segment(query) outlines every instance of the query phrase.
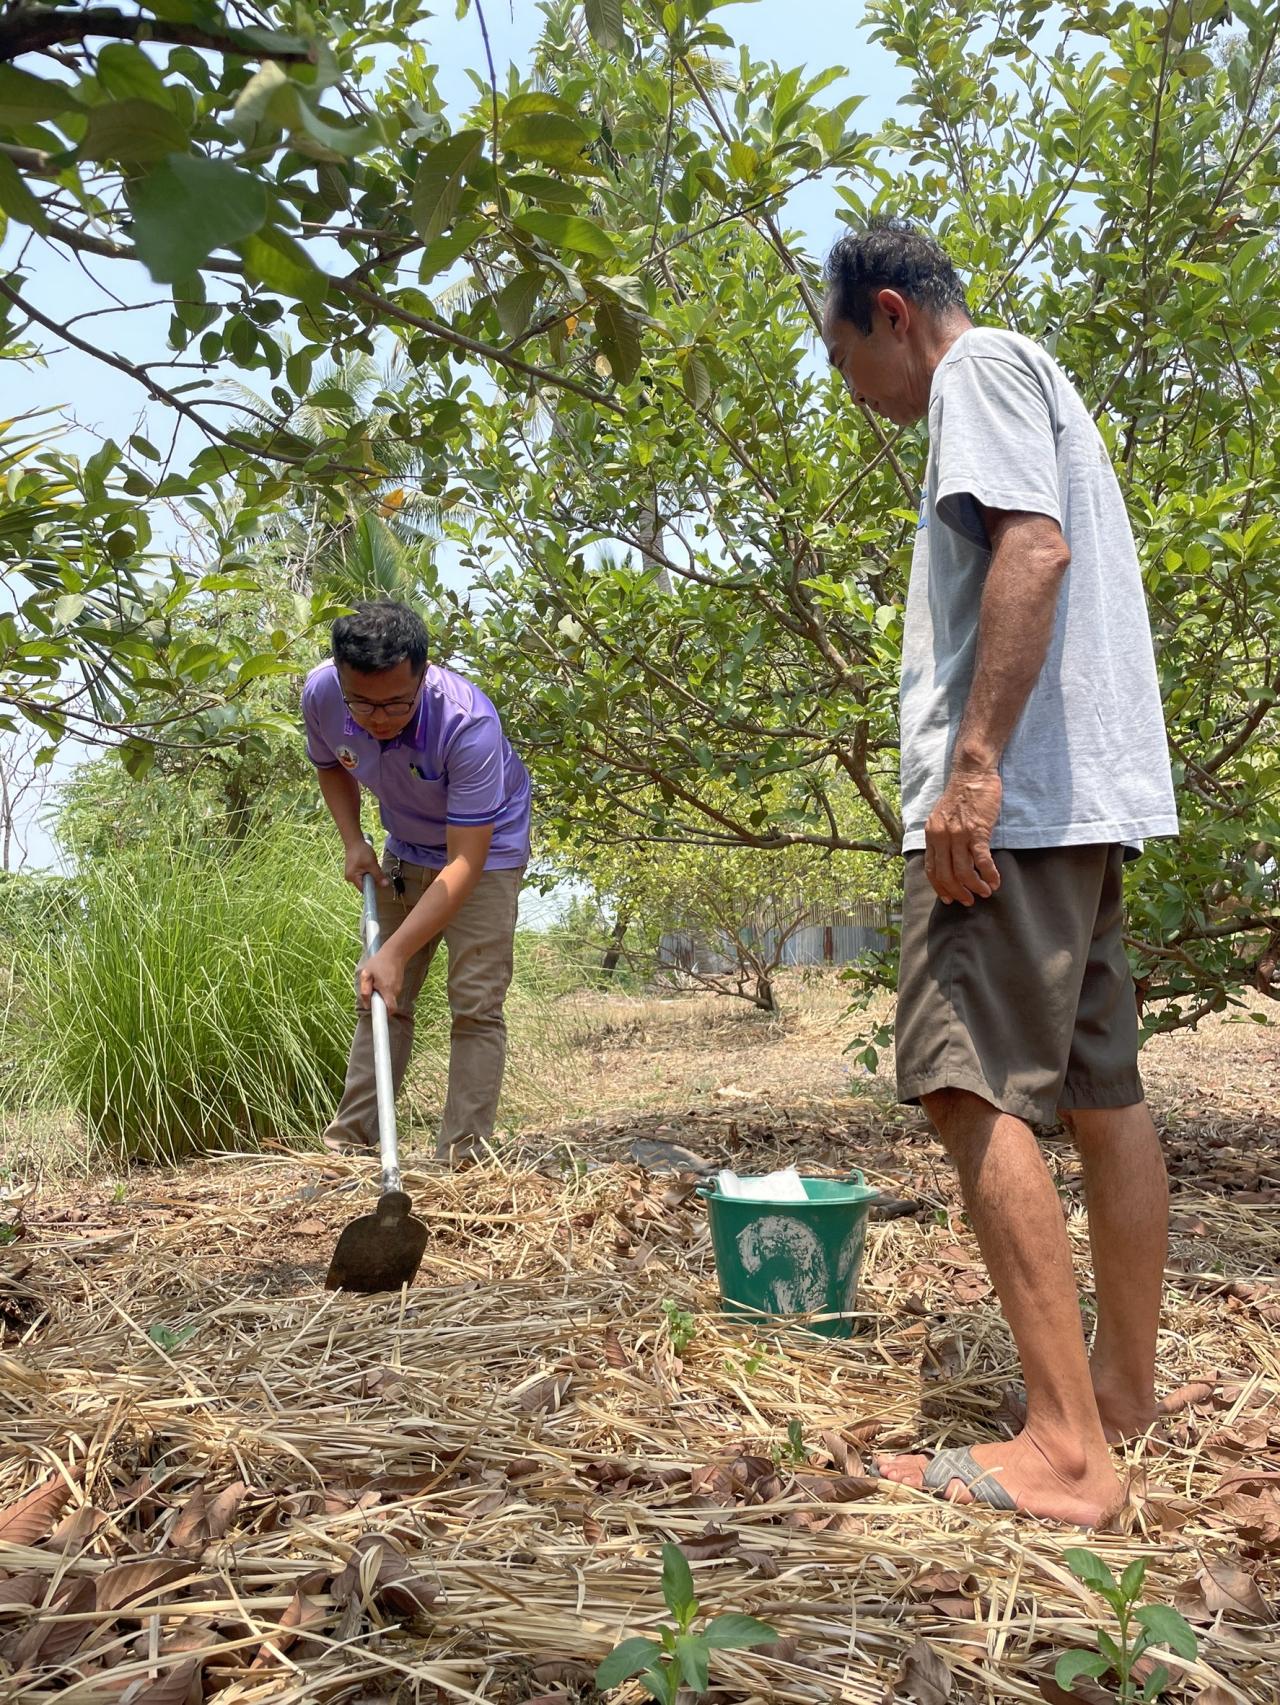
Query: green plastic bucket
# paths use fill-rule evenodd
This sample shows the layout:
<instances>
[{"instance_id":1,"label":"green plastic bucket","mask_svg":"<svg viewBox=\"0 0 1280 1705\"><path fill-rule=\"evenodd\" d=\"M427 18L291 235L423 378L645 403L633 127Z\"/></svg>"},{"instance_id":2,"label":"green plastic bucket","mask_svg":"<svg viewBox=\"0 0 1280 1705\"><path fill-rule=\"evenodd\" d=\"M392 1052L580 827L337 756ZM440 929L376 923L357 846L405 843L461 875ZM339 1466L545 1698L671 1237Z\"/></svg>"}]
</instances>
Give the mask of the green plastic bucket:
<instances>
[{"instance_id":1,"label":"green plastic bucket","mask_svg":"<svg viewBox=\"0 0 1280 1705\"><path fill-rule=\"evenodd\" d=\"M880 1192L867 1187L859 1170L843 1180L803 1179L806 1202L751 1201L722 1195L717 1186L703 1186L698 1192L706 1201L724 1312L801 1319L798 1323L823 1336L850 1337L868 1218Z\"/></svg>"}]
</instances>

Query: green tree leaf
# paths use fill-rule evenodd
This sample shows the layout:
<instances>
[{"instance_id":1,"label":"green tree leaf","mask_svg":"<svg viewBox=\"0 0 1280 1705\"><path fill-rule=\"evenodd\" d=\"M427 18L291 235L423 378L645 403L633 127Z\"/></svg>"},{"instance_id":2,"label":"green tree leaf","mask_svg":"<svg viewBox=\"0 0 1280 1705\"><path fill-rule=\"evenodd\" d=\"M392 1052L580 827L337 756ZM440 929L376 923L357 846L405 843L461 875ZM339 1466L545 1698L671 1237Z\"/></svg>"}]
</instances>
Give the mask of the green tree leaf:
<instances>
[{"instance_id":1,"label":"green tree leaf","mask_svg":"<svg viewBox=\"0 0 1280 1705\"><path fill-rule=\"evenodd\" d=\"M662 1579L662 1589L664 1600L673 1616L682 1621L687 1621L696 1609L697 1604L692 1576L688 1561L677 1545L667 1542L662 1547L663 1564Z\"/></svg>"},{"instance_id":2,"label":"green tree leaf","mask_svg":"<svg viewBox=\"0 0 1280 1705\"><path fill-rule=\"evenodd\" d=\"M1120 1579L1120 1590L1123 1597L1130 1601L1136 1601L1141 1593L1148 1561L1142 1557L1132 1560L1126 1567Z\"/></svg>"},{"instance_id":3,"label":"green tree leaf","mask_svg":"<svg viewBox=\"0 0 1280 1705\"><path fill-rule=\"evenodd\" d=\"M128 164L156 162L187 149L188 137L186 128L173 111L144 99L131 98L110 102L90 109L86 131L79 152L85 158L96 161L115 161Z\"/></svg>"},{"instance_id":4,"label":"green tree leaf","mask_svg":"<svg viewBox=\"0 0 1280 1705\"><path fill-rule=\"evenodd\" d=\"M1077 1650L1061 1655L1055 1664L1054 1677L1059 1687L1069 1689L1077 1678L1086 1677L1097 1679L1106 1674L1111 1667L1108 1659L1101 1654Z\"/></svg>"},{"instance_id":5,"label":"green tree leaf","mask_svg":"<svg viewBox=\"0 0 1280 1705\"><path fill-rule=\"evenodd\" d=\"M1168 1685L1170 1680L1170 1674L1166 1666L1157 1664L1148 1677L1139 1696L1139 1700L1145 1705L1149 1702L1157 1699Z\"/></svg>"},{"instance_id":6,"label":"green tree leaf","mask_svg":"<svg viewBox=\"0 0 1280 1705\"><path fill-rule=\"evenodd\" d=\"M712 389L710 374L704 359L696 350L692 350L686 356L682 364L682 381L684 390L690 401L696 409L702 409L711 401Z\"/></svg>"},{"instance_id":7,"label":"green tree leaf","mask_svg":"<svg viewBox=\"0 0 1280 1705\"><path fill-rule=\"evenodd\" d=\"M507 338L515 338L528 327L539 292L543 284L543 274L526 270L518 274L506 284L494 299L494 304L502 330Z\"/></svg>"},{"instance_id":8,"label":"green tree leaf","mask_svg":"<svg viewBox=\"0 0 1280 1705\"><path fill-rule=\"evenodd\" d=\"M430 244L443 234L458 213L465 189L466 175L480 159L485 139L483 131L465 130L452 135L435 145L422 160L415 175L411 203L414 226L424 244Z\"/></svg>"},{"instance_id":9,"label":"green tree leaf","mask_svg":"<svg viewBox=\"0 0 1280 1705\"><path fill-rule=\"evenodd\" d=\"M29 123L58 117L65 113L80 111L82 104L71 85L56 79L38 77L29 72L7 64L0 64L0 114L7 125L15 121Z\"/></svg>"},{"instance_id":10,"label":"green tree leaf","mask_svg":"<svg viewBox=\"0 0 1280 1705\"><path fill-rule=\"evenodd\" d=\"M17 168L7 156L0 154L0 211L28 226L40 231L47 229L47 219L40 202L28 187Z\"/></svg>"},{"instance_id":11,"label":"green tree leaf","mask_svg":"<svg viewBox=\"0 0 1280 1705\"><path fill-rule=\"evenodd\" d=\"M60 627L66 627L78 617L84 609L87 601L84 595L77 593L69 593L61 596L55 601L53 612L55 624Z\"/></svg>"},{"instance_id":12,"label":"green tree leaf","mask_svg":"<svg viewBox=\"0 0 1280 1705\"><path fill-rule=\"evenodd\" d=\"M746 1649L774 1643L780 1638L777 1631L769 1625L748 1615L733 1613L724 1613L713 1618L702 1631L702 1636L710 1647L718 1649Z\"/></svg>"},{"instance_id":13,"label":"green tree leaf","mask_svg":"<svg viewBox=\"0 0 1280 1705\"><path fill-rule=\"evenodd\" d=\"M591 133L578 119L556 112L530 112L522 115L507 123L502 134L503 147L510 152L563 168L571 168L580 163Z\"/></svg>"},{"instance_id":14,"label":"green tree leaf","mask_svg":"<svg viewBox=\"0 0 1280 1705\"><path fill-rule=\"evenodd\" d=\"M268 289L303 302L313 309L319 307L326 295L327 281L305 250L290 236L274 227L265 227L244 240L239 246L247 278Z\"/></svg>"},{"instance_id":15,"label":"green tree leaf","mask_svg":"<svg viewBox=\"0 0 1280 1705\"><path fill-rule=\"evenodd\" d=\"M163 107L170 105L170 94L161 71L154 61L134 42L114 41L102 47L97 56L97 75L103 89L115 102L135 98Z\"/></svg>"},{"instance_id":16,"label":"green tree leaf","mask_svg":"<svg viewBox=\"0 0 1280 1705\"><path fill-rule=\"evenodd\" d=\"M628 41L625 27L622 0L584 0L584 15L591 36L602 47L612 51L621 51L627 49Z\"/></svg>"},{"instance_id":17,"label":"green tree leaf","mask_svg":"<svg viewBox=\"0 0 1280 1705\"><path fill-rule=\"evenodd\" d=\"M172 155L130 188L130 203L134 218L134 240L140 257L156 281L174 284L198 270L213 250L242 241L263 226L267 212L267 195L261 180L225 162L208 160L200 156Z\"/></svg>"},{"instance_id":18,"label":"green tree leaf","mask_svg":"<svg viewBox=\"0 0 1280 1705\"><path fill-rule=\"evenodd\" d=\"M1068 1548L1063 1554L1070 1571L1084 1584L1102 1593L1117 1591L1117 1582L1111 1571L1100 1558L1086 1548Z\"/></svg>"},{"instance_id":19,"label":"green tree leaf","mask_svg":"<svg viewBox=\"0 0 1280 1705\"><path fill-rule=\"evenodd\" d=\"M675 1648L676 1662L685 1681L695 1692L702 1693L707 1690L709 1683L709 1664L710 1650L706 1641L700 1636L692 1634L682 1634L676 1637Z\"/></svg>"},{"instance_id":20,"label":"green tree leaf","mask_svg":"<svg viewBox=\"0 0 1280 1705\"><path fill-rule=\"evenodd\" d=\"M152 743L140 739L129 738L118 749L121 760L128 774L137 781L146 775L155 763L156 749Z\"/></svg>"},{"instance_id":21,"label":"green tree leaf","mask_svg":"<svg viewBox=\"0 0 1280 1705\"><path fill-rule=\"evenodd\" d=\"M543 209L530 209L516 216L513 223L557 249L566 249L608 261L616 255L616 248L612 240L602 228L581 216L566 215Z\"/></svg>"},{"instance_id":22,"label":"green tree leaf","mask_svg":"<svg viewBox=\"0 0 1280 1705\"><path fill-rule=\"evenodd\" d=\"M634 317L615 301L606 298L597 303L595 314L596 341L609 362L614 378L623 383L628 383L638 371L641 359L641 344L638 325Z\"/></svg>"},{"instance_id":23,"label":"green tree leaf","mask_svg":"<svg viewBox=\"0 0 1280 1705\"><path fill-rule=\"evenodd\" d=\"M276 675L292 675L297 673L297 664L272 654L261 654L250 658L243 663L237 673L237 682L242 685L256 679Z\"/></svg>"},{"instance_id":24,"label":"green tree leaf","mask_svg":"<svg viewBox=\"0 0 1280 1705\"><path fill-rule=\"evenodd\" d=\"M642 1671L661 1654L661 1646L656 1642L639 1636L622 1642L599 1664L595 1676L595 1686L601 1691L607 1691Z\"/></svg>"},{"instance_id":25,"label":"green tree leaf","mask_svg":"<svg viewBox=\"0 0 1280 1705\"><path fill-rule=\"evenodd\" d=\"M1153 1643L1159 1643L1184 1659L1194 1660L1198 1652L1197 1637L1185 1619L1172 1607L1160 1604L1150 1604L1140 1607L1135 1613L1135 1619L1146 1632Z\"/></svg>"}]
</instances>

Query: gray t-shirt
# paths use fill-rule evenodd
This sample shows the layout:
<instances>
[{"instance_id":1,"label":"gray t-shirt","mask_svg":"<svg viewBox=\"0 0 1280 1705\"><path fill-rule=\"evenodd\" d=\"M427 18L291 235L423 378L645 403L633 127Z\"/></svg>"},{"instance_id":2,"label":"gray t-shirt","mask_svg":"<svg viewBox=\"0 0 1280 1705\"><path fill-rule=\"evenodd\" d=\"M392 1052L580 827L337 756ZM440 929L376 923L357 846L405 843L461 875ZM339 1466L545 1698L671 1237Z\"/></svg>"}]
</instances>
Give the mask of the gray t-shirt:
<instances>
[{"instance_id":1,"label":"gray t-shirt","mask_svg":"<svg viewBox=\"0 0 1280 1705\"><path fill-rule=\"evenodd\" d=\"M958 338L933 374L929 410L929 455L906 608L901 686L901 774L905 850L924 848L924 822L942 793L972 678L981 602L991 552L977 503L999 510L1037 512L1058 520L1071 551L1046 660L1000 762L1004 798L991 845L1024 848L1119 842L1140 850L1143 838L1178 833L1165 730L1140 568L1120 489L1096 426L1070 381L1046 352L1019 334L975 327Z\"/></svg>"}]
</instances>

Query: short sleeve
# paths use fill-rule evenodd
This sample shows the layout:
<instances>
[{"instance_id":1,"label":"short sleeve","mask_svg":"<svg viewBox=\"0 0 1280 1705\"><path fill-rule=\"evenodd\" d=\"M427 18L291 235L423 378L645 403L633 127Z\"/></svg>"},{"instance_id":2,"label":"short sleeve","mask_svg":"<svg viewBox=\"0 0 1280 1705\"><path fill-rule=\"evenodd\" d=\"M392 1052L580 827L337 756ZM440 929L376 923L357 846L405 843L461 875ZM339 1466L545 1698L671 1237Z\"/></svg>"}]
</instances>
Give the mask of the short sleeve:
<instances>
[{"instance_id":1,"label":"short sleeve","mask_svg":"<svg viewBox=\"0 0 1280 1705\"><path fill-rule=\"evenodd\" d=\"M1048 399L1034 372L1016 362L996 356L961 356L945 368L939 390L941 417L934 441L937 476L936 510L943 523L985 550L991 547L978 507L1043 514L1062 524L1055 432Z\"/></svg>"},{"instance_id":2,"label":"short sleeve","mask_svg":"<svg viewBox=\"0 0 1280 1705\"><path fill-rule=\"evenodd\" d=\"M302 708L306 737L306 750L308 758L315 767L321 769L338 767L338 759L324 738L321 729L315 691L309 681L302 692Z\"/></svg>"},{"instance_id":3,"label":"short sleeve","mask_svg":"<svg viewBox=\"0 0 1280 1705\"><path fill-rule=\"evenodd\" d=\"M467 724L450 741L445 755L447 770L446 821L451 826L480 826L494 823L499 816L505 793L504 739L496 718L484 717Z\"/></svg>"}]
</instances>

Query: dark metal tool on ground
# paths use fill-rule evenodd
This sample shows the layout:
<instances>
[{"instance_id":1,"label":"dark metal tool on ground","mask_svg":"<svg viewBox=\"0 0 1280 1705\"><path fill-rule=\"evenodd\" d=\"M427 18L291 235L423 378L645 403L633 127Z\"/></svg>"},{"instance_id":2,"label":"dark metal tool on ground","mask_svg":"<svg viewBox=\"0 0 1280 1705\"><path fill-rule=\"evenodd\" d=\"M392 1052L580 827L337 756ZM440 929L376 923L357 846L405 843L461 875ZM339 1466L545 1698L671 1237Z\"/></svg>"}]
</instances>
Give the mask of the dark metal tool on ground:
<instances>
[{"instance_id":1,"label":"dark metal tool on ground","mask_svg":"<svg viewBox=\"0 0 1280 1705\"><path fill-rule=\"evenodd\" d=\"M374 1212L355 1219L345 1227L335 1249L325 1283L325 1289L369 1293L397 1290L413 1281L422 1259L428 1235L425 1224L411 1215L411 1199L401 1188L387 1010L382 996L375 990L371 997L373 1043L378 1109L381 1174L380 1196ZM367 955L372 956L381 944L374 876L366 873L363 884L363 931Z\"/></svg>"}]
</instances>

